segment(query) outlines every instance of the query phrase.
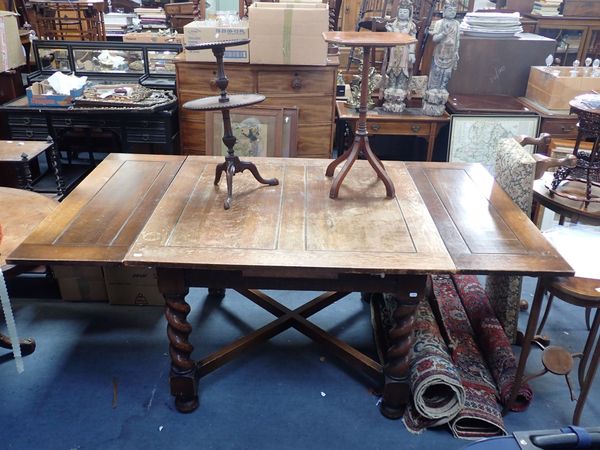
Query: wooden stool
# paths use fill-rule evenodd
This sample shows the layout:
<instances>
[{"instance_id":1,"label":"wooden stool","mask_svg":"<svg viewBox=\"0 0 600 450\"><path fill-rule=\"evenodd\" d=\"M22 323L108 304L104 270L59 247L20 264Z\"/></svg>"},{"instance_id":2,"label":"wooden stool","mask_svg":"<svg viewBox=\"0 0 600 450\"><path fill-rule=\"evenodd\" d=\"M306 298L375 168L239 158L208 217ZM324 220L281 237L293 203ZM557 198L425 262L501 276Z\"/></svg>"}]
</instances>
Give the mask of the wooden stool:
<instances>
[{"instance_id":1,"label":"wooden stool","mask_svg":"<svg viewBox=\"0 0 600 450\"><path fill-rule=\"evenodd\" d=\"M504 411L508 411L515 399L521 384L526 381L541 375L549 371L556 374L565 376L573 401L574 395L568 376L571 370L574 357L581 357L578 369L578 379L580 387L580 392L573 415L572 424L579 425L581 415L595 375L600 357L600 342L596 343L596 339L600 328L600 280L575 276L540 279L537 286L526 331L510 401ZM595 315L582 353L570 355L565 349L553 346L545 348L542 359L545 370L540 373L524 378L525 363L529 354L540 312L543 297L546 292L570 304L595 310Z\"/></svg>"}]
</instances>

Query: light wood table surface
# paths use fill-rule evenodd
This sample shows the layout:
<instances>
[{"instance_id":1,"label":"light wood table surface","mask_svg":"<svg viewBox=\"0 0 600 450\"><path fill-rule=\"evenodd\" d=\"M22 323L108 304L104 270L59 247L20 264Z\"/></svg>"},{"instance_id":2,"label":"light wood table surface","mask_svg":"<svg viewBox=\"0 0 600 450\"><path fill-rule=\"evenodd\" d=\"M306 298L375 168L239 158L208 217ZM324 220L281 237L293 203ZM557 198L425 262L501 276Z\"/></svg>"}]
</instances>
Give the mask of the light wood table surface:
<instances>
[{"instance_id":1,"label":"light wood table surface","mask_svg":"<svg viewBox=\"0 0 600 450\"><path fill-rule=\"evenodd\" d=\"M248 349L293 326L383 386L382 413L391 418L401 414L409 398L408 376L414 309L428 292L428 275L434 273L498 273L540 276L572 275L573 271L480 164L385 162L386 170L397 189L395 198L385 198L385 187L365 160L358 160L341 186L337 200L327 197L333 181L324 174L330 159L253 158L265 177L278 177L280 186L257 185L250 173L236 174L234 201L230 210L223 210L226 188L212 185L216 166L223 157L191 156L186 157L119 154L107 158L65 200L52 216L9 257L12 262L119 264L157 267L159 288L165 297L171 365L170 390L180 411L193 411L198 405L198 378L212 371ZM197 361L192 359L191 324L186 321L191 307L186 301L187 290L195 285L214 289L233 288L275 316L275 320L220 350ZM388 353L385 367L310 322L307 318L352 292L391 292L400 299L393 334L394 351ZM292 311L258 289L326 291L321 295Z\"/></svg>"}]
</instances>

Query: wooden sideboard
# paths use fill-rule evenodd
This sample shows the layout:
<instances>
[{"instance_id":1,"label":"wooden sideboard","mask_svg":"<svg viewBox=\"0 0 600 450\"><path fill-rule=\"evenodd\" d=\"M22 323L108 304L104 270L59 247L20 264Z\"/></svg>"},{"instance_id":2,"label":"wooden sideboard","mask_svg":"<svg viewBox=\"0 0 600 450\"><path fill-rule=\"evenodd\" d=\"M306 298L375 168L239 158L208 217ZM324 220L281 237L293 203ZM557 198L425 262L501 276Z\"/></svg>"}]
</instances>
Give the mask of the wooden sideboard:
<instances>
[{"instance_id":1,"label":"wooden sideboard","mask_svg":"<svg viewBox=\"0 0 600 450\"><path fill-rule=\"evenodd\" d=\"M334 129L336 76L339 63L337 57L332 57L327 66L262 65L238 63L225 63L225 71L229 80L228 93L261 93L267 97L258 107L298 107L297 149L296 156L330 158L333 144ZM191 100L220 94L215 82L217 72L216 63L188 61L184 52L175 59L181 138L181 154L206 155L205 113L182 108L183 104Z\"/></svg>"}]
</instances>

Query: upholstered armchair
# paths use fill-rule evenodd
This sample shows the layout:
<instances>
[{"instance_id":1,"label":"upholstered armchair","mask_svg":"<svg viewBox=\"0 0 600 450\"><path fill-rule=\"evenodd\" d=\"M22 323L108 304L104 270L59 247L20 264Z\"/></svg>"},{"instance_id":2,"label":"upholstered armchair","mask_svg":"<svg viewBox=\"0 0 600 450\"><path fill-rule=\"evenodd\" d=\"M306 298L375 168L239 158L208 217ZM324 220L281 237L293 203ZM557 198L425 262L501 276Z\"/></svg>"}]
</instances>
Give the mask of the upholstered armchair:
<instances>
[{"instance_id":1,"label":"upholstered armchair","mask_svg":"<svg viewBox=\"0 0 600 450\"><path fill-rule=\"evenodd\" d=\"M538 151L545 153L550 145L550 135L543 133L539 138L535 139L523 136L501 139L497 144L494 169L494 175L497 182L521 209L530 217L533 197L533 180L540 178L550 167L565 166L574 166L576 158L572 156L562 159L550 158L540 153L530 154L523 146L529 144L536 145ZM521 298L522 278L517 276L490 275L486 278L485 289L491 304L509 339L513 344L516 340L519 308Z\"/></svg>"}]
</instances>

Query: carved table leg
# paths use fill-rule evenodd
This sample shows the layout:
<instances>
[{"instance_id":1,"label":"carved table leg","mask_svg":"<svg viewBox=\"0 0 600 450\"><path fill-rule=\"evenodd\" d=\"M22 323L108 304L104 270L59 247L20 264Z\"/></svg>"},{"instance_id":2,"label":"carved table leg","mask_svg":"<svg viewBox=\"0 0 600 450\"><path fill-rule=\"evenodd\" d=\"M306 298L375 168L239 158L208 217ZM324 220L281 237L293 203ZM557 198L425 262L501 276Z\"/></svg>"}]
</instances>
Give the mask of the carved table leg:
<instances>
[{"instance_id":1,"label":"carved table leg","mask_svg":"<svg viewBox=\"0 0 600 450\"><path fill-rule=\"evenodd\" d=\"M28 355L34 352L36 347L35 339L30 338L26 338L19 341L19 344L22 356ZM12 349L12 343L8 336L0 333L0 347L7 349Z\"/></svg>"},{"instance_id":2,"label":"carved table leg","mask_svg":"<svg viewBox=\"0 0 600 450\"><path fill-rule=\"evenodd\" d=\"M427 276L409 276L399 292L395 293L398 300L398 306L393 314L394 325L389 333L390 348L386 351L386 358L387 362L384 368L384 386L382 400L380 404L380 411L386 417L392 419L399 419L403 414L406 406L410 400L409 371L412 352L414 321L414 314L419 303L426 295L427 287Z\"/></svg>"},{"instance_id":3,"label":"carved table leg","mask_svg":"<svg viewBox=\"0 0 600 450\"><path fill-rule=\"evenodd\" d=\"M192 330L191 325L186 321L191 308L185 300L188 290L184 278L183 270L165 269L158 268L158 286L166 301L167 333L169 341L169 352L171 360L170 383L171 395L175 396L175 406L179 412L192 412L199 406L198 393L198 375L196 369L196 363L191 358L193 347L187 339Z\"/></svg>"}]
</instances>

